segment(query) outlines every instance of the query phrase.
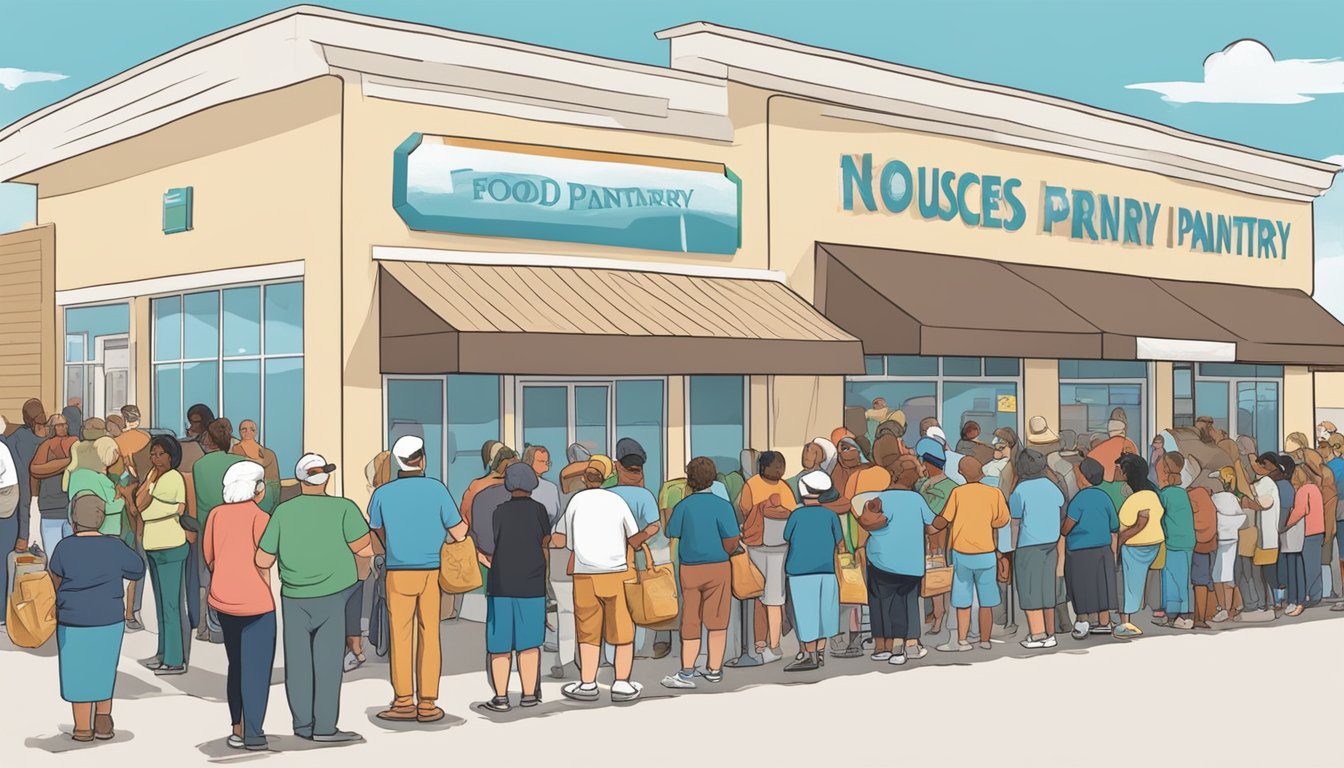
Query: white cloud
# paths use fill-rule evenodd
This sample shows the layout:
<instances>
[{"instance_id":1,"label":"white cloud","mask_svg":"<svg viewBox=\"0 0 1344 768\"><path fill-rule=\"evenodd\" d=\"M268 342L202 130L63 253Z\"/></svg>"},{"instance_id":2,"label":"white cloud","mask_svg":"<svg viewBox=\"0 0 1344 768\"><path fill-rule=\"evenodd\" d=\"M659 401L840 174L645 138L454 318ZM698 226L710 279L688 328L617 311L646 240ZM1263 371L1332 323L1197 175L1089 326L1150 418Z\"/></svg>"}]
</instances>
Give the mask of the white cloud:
<instances>
[{"instance_id":1,"label":"white cloud","mask_svg":"<svg viewBox=\"0 0 1344 768\"><path fill-rule=\"evenodd\" d=\"M15 68L0 67L0 87L12 92L21 86L31 83L65 80L67 75L56 73L31 71Z\"/></svg>"},{"instance_id":2,"label":"white cloud","mask_svg":"<svg viewBox=\"0 0 1344 768\"><path fill-rule=\"evenodd\" d=\"M1156 91L1168 102L1189 103L1292 104L1310 102L1316 95L1344 93L1344 59L1292 59L1276 60L1270 50L1261 42L1251 39L1243 39L1232 43L1222 50L1209 55L1203 63L1204 79L1196 82L1180 81L1130 84L1126 88Z\"/></svg>"}]
</instances>

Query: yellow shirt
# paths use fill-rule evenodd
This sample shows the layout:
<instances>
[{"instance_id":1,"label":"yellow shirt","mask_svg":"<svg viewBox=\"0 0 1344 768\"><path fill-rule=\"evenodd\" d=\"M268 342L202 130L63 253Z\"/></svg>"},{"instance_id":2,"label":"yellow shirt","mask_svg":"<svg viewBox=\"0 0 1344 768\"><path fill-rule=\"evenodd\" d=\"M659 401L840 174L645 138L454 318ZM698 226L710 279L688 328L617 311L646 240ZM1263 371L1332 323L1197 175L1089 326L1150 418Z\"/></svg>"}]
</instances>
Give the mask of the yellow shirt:
<instances>
[{"instance_id":1,"label":"yellow shirt","mask_svg":"<svg viewBox=\"0 0 1344 768\"><path fill-rule=\"evenodd\" d=\"M952 489L941 516L950 523L950 546L953 551L967 555L989 553L996 551L995 529L1001 528L1010 522L1010 514L1008 505L999 489L979 483L969 483Z\"/></svg>"},{"instance_id":2,"label":"yellow shirt","mask_svg":"<svg viewBox=\"0 0 1344 768\"><path fill-rule=\"evenodd\" d=\"M1125 542L1129 546L1149 546L1163 543L1164 535L1161 522L1164 512L1159 496L1154 491L1144 490L1127 497L1119 511L1119 521L1122 530L1135 524L1141 511L1147 510L1149 517L1146 527Z\"/></svg>"},{"instance_id":3,"label":"yellow shirt","mask_svg":"<svg viewBox=\"0 0 1344 768\"><path fill-rule=\"evenodd\" d=\"M151 501L141 514L144 524L144 550L149 551L172 549L186 543L185 533L178 519L177 505L186 503L187 498L184 477L177 470L170 470L150 485Z\"/></svg>"}]
</instances>

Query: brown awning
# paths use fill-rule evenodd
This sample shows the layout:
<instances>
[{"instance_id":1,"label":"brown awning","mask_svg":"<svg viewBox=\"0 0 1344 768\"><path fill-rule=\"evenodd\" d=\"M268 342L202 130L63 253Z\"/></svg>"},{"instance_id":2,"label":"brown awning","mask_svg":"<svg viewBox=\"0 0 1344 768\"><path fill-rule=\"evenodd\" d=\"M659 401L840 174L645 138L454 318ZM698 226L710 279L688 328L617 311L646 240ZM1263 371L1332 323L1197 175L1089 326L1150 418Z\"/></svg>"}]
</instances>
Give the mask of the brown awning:
<instances>
[{"instance_id":1,"label":"brown awning","mask_svg":"<svg viewBox=\"0 0 1344 768\"><path fill-rule=\"evenodd\" d=\"M1047 291L993 261L895 250L818 244L816 303L828 319L861 339L866 354L1024 357L1028 358L1099 358L1102 354L1102 332Z\"/></svg>"},{"instance_id":2,"label":"brown awning","mask_svg":"<svg viewBox=\"0 0 1344 768\"><path fill-rule=\"evenodd\" d=\"M827 317L862 340L867 354L903 354L1135 360L1139 358L1140 338L1159 349L1163 342L1209 342L1234 347L1236 362L1315 366L1344 364L1344 326L1303 291L1211 283L1181 282L1128 275L895 250L821 244L817 246L817 305Z\"/></svg>"},{"instance_id":3,"label":"brown awning","mask_svg":"<svg viewBox=\"0 0 1344 768\"><path fill-rule=\"evenodd\" d=\"M1250 363L1324 366L1344 365L1344 325L1309 295L1299 290L1207 283L1155 280L1158 285L1191 307L1237 335L1237 360Z\"/></svg>"},{"instance_id":4,"label":"brown awning","mask_svg":"<svg viewBox=\"0 0 1344 768\"><path fill-rule=\"evenodd\" d=\"M839 375L863 373L862 348L858 340L838 328L783 284L769 280L693 276L626 270L528 266L475 265L380 261L381 372L406 374L467 373L565 375L668 375L713 374Z\"/></svg>"}]
</instances>

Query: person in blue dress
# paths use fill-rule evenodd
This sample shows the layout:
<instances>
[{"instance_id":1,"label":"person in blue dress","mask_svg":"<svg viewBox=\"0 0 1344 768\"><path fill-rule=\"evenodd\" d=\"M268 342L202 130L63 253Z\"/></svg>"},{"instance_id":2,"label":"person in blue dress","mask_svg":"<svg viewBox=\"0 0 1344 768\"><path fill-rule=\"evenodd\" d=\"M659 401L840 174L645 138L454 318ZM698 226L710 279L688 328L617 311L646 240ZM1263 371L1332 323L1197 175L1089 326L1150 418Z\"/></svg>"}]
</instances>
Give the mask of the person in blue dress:
<instances>
[{"instance_id":1,"label":"person in blue dress","mask_svg":"<svg viewBox=\"0 0 1344 768\"><path fill-rule=\"evenodd\" d=\"M802 646L803 656L785 668L786 672L812 671L824 666L826 638L839 634L839 586L835 571L835 555L845 550L845 542L838 516L822 504L831 503L840 498L826 472L812 471L800 478L799 485L802 505L789 517L783 536L789 547L785 567L794 610L794 624L797 637Z\"/></svg>"},{"instance_id":2,"label":"person in blue dress","mask_svg":"<svg viewBox=\"0 0 1344 768\"><path fill-rule=\"evenodd\" d=\"M72 704L74 719L73 739L82 742L111 739L115 736L111 711L114 685L124 632L123 580L136 581L145 575L145 567L138 555L117 536L98 532L105 520L105 501L93 495L81 495L75 500L70 513L73 535L60 541L51 554L48 566L55 588L59 671L62 699Z\"/></svg>"}]
</instances>

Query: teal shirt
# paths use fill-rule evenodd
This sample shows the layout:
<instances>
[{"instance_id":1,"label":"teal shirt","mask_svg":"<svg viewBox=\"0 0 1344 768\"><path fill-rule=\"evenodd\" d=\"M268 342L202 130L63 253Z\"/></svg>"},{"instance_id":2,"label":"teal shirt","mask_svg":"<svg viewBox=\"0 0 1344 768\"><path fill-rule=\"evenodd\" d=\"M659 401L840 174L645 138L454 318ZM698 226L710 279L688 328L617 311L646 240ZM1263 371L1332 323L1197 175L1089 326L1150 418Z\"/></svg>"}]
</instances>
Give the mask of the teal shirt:
<instances>
[{"instance_id":1,"label":"teal shirt","mask_svg":"<svg viewBox=\"0 0 1344 768\"><path fill-rule=\"evenodd\" d=\"M1179 551L1193 551L1196 544L1196 537L1193 516L1193 509L1186 490L1176 486L1169 486L1160 490L1158 494L1163 506L1164 512L1161 522L1165 537L1165 543L1168 550Z\"/></svg>"},{"instance_id":2,"label":"teal shirt","mask_svg":"<svg viewBox=\"0 0 1344 768\"><path fill-rule=\"evenodd\" d=\"M81 468L71 474L68 486L68 492L72 507L77 496L83 494L91 494L105 502L105 519L98 533L120 536L122 532L125 504L124 500L117 496L115 484L106 474L89 469Z\"/></svg>"}]
</instances>

